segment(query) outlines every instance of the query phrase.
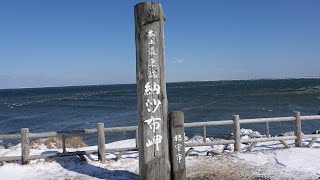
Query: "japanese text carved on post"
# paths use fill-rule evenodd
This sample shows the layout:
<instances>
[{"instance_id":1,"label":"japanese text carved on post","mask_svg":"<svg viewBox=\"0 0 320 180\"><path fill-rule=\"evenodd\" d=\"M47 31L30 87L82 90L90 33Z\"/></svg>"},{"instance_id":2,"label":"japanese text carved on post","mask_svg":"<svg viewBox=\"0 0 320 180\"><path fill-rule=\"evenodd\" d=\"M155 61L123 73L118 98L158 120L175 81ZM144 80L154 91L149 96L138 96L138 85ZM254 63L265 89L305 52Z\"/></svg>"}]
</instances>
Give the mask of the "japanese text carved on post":
<instances>
[{"instance_id":1,"label":"japanese text carved on post","mask_svg":"<svg viewBox=\"0 0 320 180\"><path fill-rule=\"evenodd\" d=\"M164 18L162 7L159 3L151 2L146 2L144 3L140 3L135 6L135 29L136 47L137 93L139 130L139 159L140 179L170 179L170 163L168 149L167 109L167 101L164 62L164 34L163 30Z\"/></svg>"}]
</instances>

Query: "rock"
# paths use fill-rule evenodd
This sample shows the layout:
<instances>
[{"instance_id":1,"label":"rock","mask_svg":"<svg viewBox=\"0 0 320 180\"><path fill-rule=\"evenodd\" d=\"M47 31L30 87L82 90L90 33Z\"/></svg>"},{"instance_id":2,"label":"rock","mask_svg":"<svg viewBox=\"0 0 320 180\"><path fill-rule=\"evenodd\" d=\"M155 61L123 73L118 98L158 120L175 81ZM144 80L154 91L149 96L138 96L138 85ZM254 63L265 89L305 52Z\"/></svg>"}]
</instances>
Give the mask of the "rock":
<instances>
[{"instance_id":1,"label":"rock","mask_svg":"<svg viewBox=\"0 0 320 180\"><path fill-rule=\"evenodd\" d=\"M263 136L259 133L261 132L250 130L252 129L242 129L244 128L240 129L240 132L241 136L250 136L248 137L253 138L261 137Z\"/></svg>"},{"instance_id":2,"label":"rock","mask_svg":"<svg viewBox=\"0 0 320 180\"><path fill-rule=\"evenodd\" d=\"M249 136L251 138L259 138L263 136L259 133L261 132L250 130L252 129L247 129L241 128L240 131L240 135L241 137L245 136ZM233 133L232 133L229 135L233 136Z\"/></svg>"},{"instance_id":3,"label":"rock","mask_svg":"<svg viewBox=\"0 0 320 180\"><path fill-rule=\"evenodd\" d=\"M225 144L224 150L227 151L233 152L234 150L234 144L227 144L226 146Z\"/></svg>"},{"instance_id":4,"label":"rock","mask_svg":"<svg viewBox=\"0 0 320 180\"><path fill-rule=\"evenodd\" d=\"M195 148L191 148L186 152L185 156L191 155L190 154L193 150Z\"/></svg>"},{"instance_id":5,"label":"rock","mask_svg":"<svg viewBox=\"0 0 320 180\"><path fill-rule=\"evenodd\" d=\"M212 156L219 155L223 155L223 153L216 151L212 150L207 152L207 155L208 157L211 153Z\"/></svg>"},{"instance_id":6,"label":"rock","mask_svg":"<svg viewBox=\"0 0 320 180\"><path fill-rule=\"evenodd\" d=\"M280 136L295 136L294 131L290 131L292 132L286 132L279 135ZM303 133L302 134L303 136Z\"/></svg>"},{"instance_id":7,"label":"rock","mask_svg":"<svg viewBox=\"0 0 320 180\"><path fill-rule=\"evenodd\" d=\"M194 142L199 142L203 141L203 137L198 135L193 136L191 139L190 139L187 141Z\"/></svg>"},{"instance_id":8,"label":"rock","mask_svg":"<svg viewBox=\"0 0 320 180\"><path fill-rule=\"evenodd\" d=\"M320 130L316 130L316 131L311 134L320 134Z\"/></svg>"},{"instance_id":9,"label":"rock","mask_svg":"<svg viewBox=\"0 0 320 180\"><path fill-rule=\"evenodd\" d=\"M290 131L292 132L286 132L279 135L280 136L294 136L294 131Z\"/></svg>"},{"instance_id":10,"label":"rock","mask_svg":"<svg viewBox=\"0 0 320 180\"><path fill-rule=\"evenodd\" d=\"M262 176L264 175L260 176L254 176L249 179L254 180L270 180L272 179L266 176Z\"/></svg>"},{"instance_id":11,"label":"rock","mask_svg":"<svg viewBox=\"0 0 320 180\"><path fill-rule=\"evenodd\" d=\"M9 143L8 143L4 145L5 149L9 149L10 147L15 146L13 144Z\"/></svg>"},{"instance_id":12,"label":"rock","mask_svg":"<svg viewBox=\"0 0 320 180\"><path fill-rule=\"evenodd\" d=\"M213 174L203 174L203 175L196 177L189 177L188 180L209 180L220 179L222 178L218 178L217 175Z\"/></svg>"}]
</instances>

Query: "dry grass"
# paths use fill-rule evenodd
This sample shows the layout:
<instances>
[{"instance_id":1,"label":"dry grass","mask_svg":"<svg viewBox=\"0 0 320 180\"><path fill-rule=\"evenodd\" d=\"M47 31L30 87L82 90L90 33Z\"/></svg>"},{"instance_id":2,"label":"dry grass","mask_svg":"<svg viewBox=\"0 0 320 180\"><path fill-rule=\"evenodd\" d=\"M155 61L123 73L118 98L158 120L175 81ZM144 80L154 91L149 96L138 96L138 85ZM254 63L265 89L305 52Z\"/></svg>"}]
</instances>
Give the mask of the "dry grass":
<instances>
[{"instance_id":1,"label":"dry grass","mask_svg":"<svg viewBox=\"0 0 320 180\"><path fill-rule=\"evenodd\" d=\"M61 138L57 137L48 137L50 138L43 139L39 139L31 142L30 144L31 148L33 148L37 149L37 147L41 146L45 146L49 149L53 149L62 148L62 143ZM87 145L83 140L81 137L68 137L70 138L66 138L66 147L69 148L77 148L86 147Z\"/></svg>"},{"instance_id":2,"label":"dry grass","mask_svg":"<svg viewBox=\"0 0 320 180\"><path fill-rule=\"evenodd\" d=\"M79 148L88 146L83 140L81 137L69 137L71 138L66 138L66 147L69 148Z\"/></svg>"},{"instance_id":3,"label":"dry grass","mask_svg":"<svg viewBox=\"0 0 320 180\"><path fill-rule=\"evenodd\" d=\"M187 163L187 174L188 180L242 180L253 179L251 176L253 171L255 171L255 167L249 165L241 161L235 161L236 158L231 157L223 155L224 156L216 156L212 157L206 156L193 157L193 163Z\"/></svg>"}]
</instances>

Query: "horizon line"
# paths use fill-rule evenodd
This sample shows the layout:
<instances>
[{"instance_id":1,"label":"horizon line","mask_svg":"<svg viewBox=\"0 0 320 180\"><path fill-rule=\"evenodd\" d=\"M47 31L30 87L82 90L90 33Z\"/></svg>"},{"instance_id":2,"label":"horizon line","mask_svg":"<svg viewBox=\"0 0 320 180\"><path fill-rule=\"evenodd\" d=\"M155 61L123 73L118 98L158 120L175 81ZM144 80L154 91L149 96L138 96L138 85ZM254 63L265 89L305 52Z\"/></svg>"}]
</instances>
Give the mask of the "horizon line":
<instances>
[{"instance_id":1,"label":"horizon line","mask_svg":"<svg viewBox=\"0 0 320 180\"><path fill-rule=\"evenodd\" d=\"M306 76L302 77L288 78L261 78L243 79L238 79L220 80L199 80L181 81L168 81L165 83L176 83L193 82L210 82L229 81L245 81L264 80L284 80L303 79L320 79L320 77ZM74 87L93 86L104 86L123 85L133 85L137 83L119 83L117 84L94 84L76 85L71 85L53 86L34 87L27 87L9 88L0 88L0 90L10 90L27 89L33 89L52 88L63 88Z\"/></svg>"}]
</instances>

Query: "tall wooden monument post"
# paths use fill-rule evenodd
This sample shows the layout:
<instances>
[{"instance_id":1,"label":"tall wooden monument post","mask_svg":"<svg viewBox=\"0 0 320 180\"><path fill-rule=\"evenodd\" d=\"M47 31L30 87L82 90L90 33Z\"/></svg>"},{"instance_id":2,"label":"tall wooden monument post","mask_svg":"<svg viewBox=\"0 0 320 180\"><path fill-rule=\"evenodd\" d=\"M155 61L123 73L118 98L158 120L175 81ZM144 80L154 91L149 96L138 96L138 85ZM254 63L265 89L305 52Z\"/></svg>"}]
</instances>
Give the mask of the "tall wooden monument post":
<instances>
[{"instance_id":1,"label":"tall wooden monument post","mask_svg":"<svg viewBox=\"0 0 320 180\"><path fill-rule=\"evenodd\" d=\"M135 23L136 61L136 70L138 114L139 160L139 169L140 179L145 180L154 180L156 179L167 180L171 179L171 172L169 151L168 144L168 131L167 114L168 108L166 88L164 60L164 26L165 16L161 4L154 2L144 2L135 5L134 9Z\"/></svg>"}]
</instances>

